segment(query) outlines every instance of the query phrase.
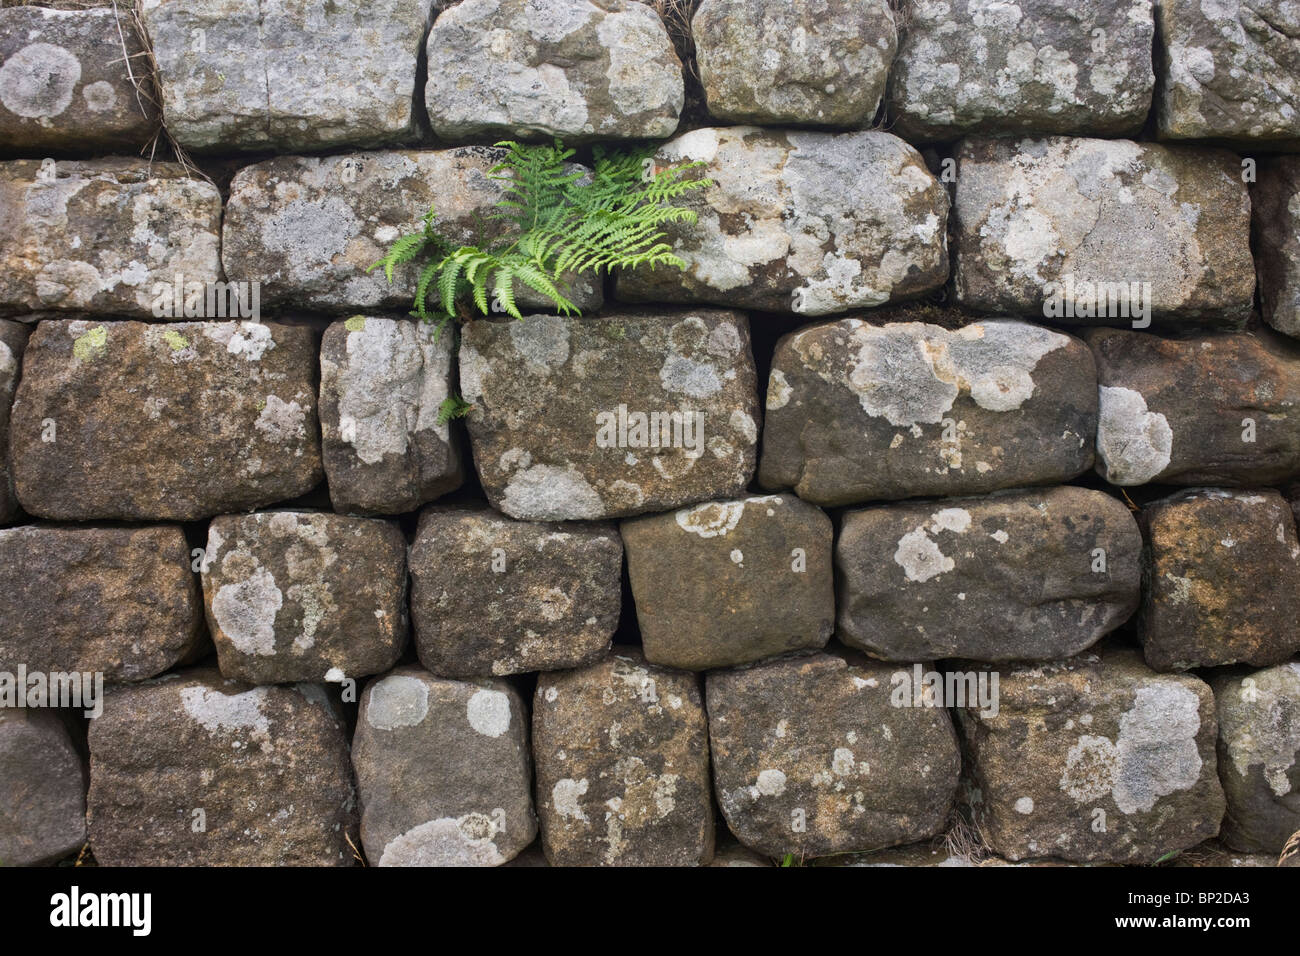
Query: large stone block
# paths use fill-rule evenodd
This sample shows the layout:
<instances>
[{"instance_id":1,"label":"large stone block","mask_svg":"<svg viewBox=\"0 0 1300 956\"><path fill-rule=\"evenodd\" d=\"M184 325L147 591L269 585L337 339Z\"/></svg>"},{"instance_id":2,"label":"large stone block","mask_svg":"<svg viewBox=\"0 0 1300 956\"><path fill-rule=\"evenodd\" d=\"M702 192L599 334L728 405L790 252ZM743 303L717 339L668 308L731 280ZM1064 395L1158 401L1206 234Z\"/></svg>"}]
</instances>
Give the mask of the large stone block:
<instances>
[{"instance_id":1,"label":"large stone block","mask_svg":"<svg viewBox=\"0 0 1300 956\"><path fill-rule=\"evenodd\" d=\"M433 131L445 139L559 137L572 142L593 139L669 137L675 130L685 100L682 68L661 18L645 4L626 0L466 0L440 13L427 40L428 77L424 97Z\"/></svg>"},{"instance_id":2,"label":"large stone block","mask_svg":"<svg viewBox=\"0 0 1300 956\"><path fill-rule=\"evenodd\" d=\"M161 287L169 291L179 276L183 282L214 283L220 279L219 249L222 205L216 186L204 180L191 177L177 164L118 158L87 160L19 160L0 163L0 233L6 237L0 271L0 312L56 310L152 317Z\"/></svg>"},{"instance_id":3,"label":"large stone block","mask_svg":"<svg viewBox=\"0 0 1300 956\"><path fill-rule=\"evenodd\" d=\"M89 740L91 760L88 825L95 860L105 866L351 866L357 833L356 803L345 728L326 704L308 695L314 686L251 687L226 680L212 670L196 670L139 685L114 689L107 697L103 715L90 723Z\"/></svg>"},{"instance_id":4,"label":"large stone block","mask_svg":"<svg viewBox=\"0 0 1300 956\"><path fill-rule=\"evenodd\" d=\"M524 701L513 687L503 681L486 680L466 682L437 678L416 667L402 667L369 684L363 696L352 748L361 805L361 836L370 864L380 866L495 866L513 859L532 842L538 831L532 805L528 718Z\"/></svg>"},{"instance_id":5,"label":"large stone block","mask_svg":"<svg viewBox=\"0 0 1300 956\"><path fill-rule=\"evenodd\" d=\"M204 646L198 585L192 571L190 550L182 530L178 526L104 527L28 525L0 530L0 671L13 673L21 663L30 671L101 673L106 681L133 681L153 677L190 658Z\"/></svg>"},{"instance_id":6,"label":"large stone block","mask_svg":"<svg viewBox=\"0 0 1300 956\"><path fill-rule=\"evenodd\" d=\"M459 443L448 422L439 423L441 405L453 391L452 331L439 335L434 324L394 318L355 316L328 326L322 338L320 400L323 462L332 502L336 511L366 514L396 514L415 510L421 505L459 487L463 473Z\"/></svg>"},{"instance_id":7,"label":"large stone block","mask_svg":"<svg viewBox=\"0 0 1300 956\"><path fill-rule=\"evenodd\" d=\"M1201 322L1223 324L1243 323L1252 309L1255 278L1249 243L1250 203L1239 157L1225 151L1086 138L1049 137L1042 139L965 139L958 148L954 212L957 219L955 289L959 302L985 311L1043 315L1053 321L1098 325Z\"/></svg>"},{"instance_id":8,"label":"large stone block","mask_svg":"<svg viewBox=\"0 0 1300 956\"><path fill-rule=\"evenodd\" d=\"M605 655L620 618L623 544L614 525L514 521L486 507L437 507L424 510L409 555L411 579L411 609L419 658L430 671L448 677L495 676L578 667L598 662Z\"/></svg>"},{"instance_id":9,"label":"large stone block","mask_svg":"<svg viewBox=\"0 0 1300 956\"><path fill-rule=\"evenodd\" d=\"M1091 467L1097 416L1096 374L1087 346L1078 340L1046 328L1013 320L989 320L951 331L918 321L873 326L857 318L810 326L784 337L777 345L768 384L760 483L767 488L793 487L802 498L830 507L875 499L980 493L1004 488L1067 481Z\"/></svg>"},{"instance_id":10,"label":"large stone block","mask_svg":"<svg viewBox=\"0 0 1300 956\"><path fill-rule=\"evenodd\" d=\"M729 127L694 129L659 148L657 163L704 162L686 175L710 178L717 186L689 193L680 204L697 212L699 222L670 224L665 231L686 269L639 269L618 276L617 291L621 299L646 302L705 302L732 307L823 315L876 306L942 287L948 276L947 230L948 196L915 149L891 134L877 130L836 134Z\"/></svg>"},{"instance_id":11,"label":"large stone block","mask_svg":"<svg viewBox=\"0 0 1300 956\"><path fill-rule=\"evenodd\" d=\"M310 327L250 322L155 323L62 321L42 321L29 340L11 422L12 466L17 497L29 513L51 519L194 520L220 513L244 511L303 494L318 484L322 477L316 411L316 344Z\"/></svg>"},{"instance_id":12,"label":"large stone block","mask_svg":"<svg viewBox=\"0 0 1300 956\"><path fill-rule=\"evenodd\" d=\"M55 711L0 707L0 803L5 809L0 815L0 867L18 867L52 863L80 849L86 838L86 763L76 748L62 719Z\"/></svg>"},{"instance_id":13,"label":"large stone block","mask_svg":"<svg viewBox=\"0 0 1300 956\"><path fill-rule=\"evenodd\" d=\"M985 497L874 507L845 513L835 549L839 588L838 638L882 659L901 662L956 657L990 661L1064 658L1080 652L1123 623L1137 609L1141 579L1142 538L1126 505L1104 493L1069 486L1040 491L1006 492Z\"/></svg>"},{"instance_id":14,"label":"large stone block","mask_svg":"<svg viewBox=\"0 0 1300 956\"><path fill-rule=\"evenodd\" d=\"M460 351L460 381L464 399L473 405L467 419L479 476L491 504L512 517L528 520L597 519L672 509L682 505L742 493L754 471L759 415L748 321L735 312L702 310L683 313L609 313L598 319L529 315L522 320L476 320L463 327Z\"/></svg>"}]
</instances>

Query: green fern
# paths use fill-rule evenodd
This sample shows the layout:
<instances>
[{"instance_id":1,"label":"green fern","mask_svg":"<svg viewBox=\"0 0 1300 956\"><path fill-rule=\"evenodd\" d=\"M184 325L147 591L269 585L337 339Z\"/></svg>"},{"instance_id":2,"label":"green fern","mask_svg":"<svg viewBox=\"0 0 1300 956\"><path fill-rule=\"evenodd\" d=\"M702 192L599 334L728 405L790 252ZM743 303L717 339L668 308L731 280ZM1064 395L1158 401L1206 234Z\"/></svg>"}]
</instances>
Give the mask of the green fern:
<instances>
[{"instance_id":1,"label":"green fern","mask_svg":"<svg viewBox=\"0 0 1300 956\"><path fill-rule=\"evenodd\" d=\"M440 404L436 421L439 426L445 425L453 419L465 417L474 406L455 395L451 395Z\"/></svg>"},{"instance_id":2,"label":"green fern","mask_svg":"<svg viewBox=\"0 0 1300 956\"><path fill-rule=\"evenodd\" d=\"M585 273L606 274L616 269L686 265L673 251L664 230L669 223L694 223L695 212L673 204L691 191L713 186L712 180L684 176L697 162L655 169L651 149L611 152L594 146L592 172L570 165L575 152L557 140L553 145L525 145L509 141L498 143L507 153L489 174L506 185L489 218L507 222L507 235L493 244L454 247L435 229L435 210L431 208L423 220L422 231L397 238L384 256L366 271L381 267L390 285L397 267L420 261L412 315L438 324L439 333L450 319L464 316L461 308L485 315L498 311L522 319L515 295L521 285L548 299L561 314L579 314L579 309L560 291L567 279Z\"/></svg>"}]
</instances>

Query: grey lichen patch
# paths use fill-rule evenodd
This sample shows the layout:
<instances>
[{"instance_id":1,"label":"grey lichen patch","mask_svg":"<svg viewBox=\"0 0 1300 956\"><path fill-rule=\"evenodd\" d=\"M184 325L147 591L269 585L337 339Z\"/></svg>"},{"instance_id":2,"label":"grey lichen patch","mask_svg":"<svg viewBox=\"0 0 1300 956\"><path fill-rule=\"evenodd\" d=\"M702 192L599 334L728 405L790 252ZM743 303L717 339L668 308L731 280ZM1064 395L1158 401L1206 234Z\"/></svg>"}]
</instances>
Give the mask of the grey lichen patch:
<instances>
[{"instance_id":1,"label":"grey lichen patch","mask_svg":"<svg viewBox=\"0 0 1300 956\"><path fill-rule=\"evenodd\" d=\"M212 612L221 630L238 650L245 654L270 655L275 654L275 619L283 604L283 595L271 573L264 568L258 567L245 580L221 586L212 599Z\"/></svg>"},{"instance_id":2,"label":"grey lichen patch","mask_svg":"<svg viewBox=\"0 0 1300 956\"><path fill-rule=\"evenodd\" d=\"M424 721L429 711L429 689L427 683L414 677L394 673L375 683L369 691L369 700L366 719L371 726L383 730L415 726Z\"/></svg>"},{"instance_id":3,"label":"grey lichen patch","mask_svg":"<svg viewBox=\"0 0 1300 956\"><path fill-rule=\"evenodd\" d=\"M496 866L507 861L493 842L495 825L490 814L474 813L458 818L443 818L424 823L398 836L385 846L377 864L382 867L395 866L429 867L450 866Z\"/></svg>"},{"instance_id":4,"label":"grey lichen patch","mask_svg":"<svg viewBox=\"0 0 1300 956\"><path fill-rule=\"evenodd\" d=\"M1170 465L1173 445L1173 432L1164 414L1150 411L1142 395L1129 387L1099 386L1099 417L1097 443L1099 469L1108 482L1122 486L1141 485L1154 479Z\"/></svg>"}]
</instances>

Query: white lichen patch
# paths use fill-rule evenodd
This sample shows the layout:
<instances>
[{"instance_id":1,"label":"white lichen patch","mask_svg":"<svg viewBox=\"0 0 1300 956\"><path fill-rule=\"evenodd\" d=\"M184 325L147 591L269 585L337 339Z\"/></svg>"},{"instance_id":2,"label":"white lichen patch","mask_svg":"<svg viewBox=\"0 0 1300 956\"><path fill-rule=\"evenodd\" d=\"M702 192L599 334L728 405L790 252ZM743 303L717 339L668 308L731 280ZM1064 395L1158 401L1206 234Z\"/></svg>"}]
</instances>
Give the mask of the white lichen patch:
<instances>
[{"instance_id":1,"label":"white lichen patch","mask_svg":"<svg viewBox=\"0 0 1300 956\"><path fill-rule=\"evenodd\" d=\"M511 723L511 709L508 695L499 690L479 689L469 699L466 706L466 717L471 727L479 734L493 738L498 738L508 731Z\"/></svg>"},{"instance_id":2,"label":"white lichen patch","mask_svg":"<svg viewBox=\"0 0 1300 956\"><path fill-rule=\"evenodd\" d=\"M496 825L490 814L472 813L458 818L444 817L424 823L401 834L386 845L378 862L380 867L397 866L422 867L457 866L496 866L507 861L495 845Z\"/></svg>"},{"instance_id":3,"label":"white lichen patch","mask_svg":"<svg viewBox=\"0 0 1300 956\"><path fill-rule=\"evenodd\" d=\"M543 464L536 464L514 474L506 486L500 505L501 509L512 517L527 520L595 519L604 516L604 505L600 495L579 471L571 465L565 467Z\"/></svg>"},{"instance_id":4,"label":"white lichen patch","mask_svg":"<svg viewBox=\"0 0 1300 956\"><path fill-rule=\"evenodd\" d=\"M736 527L744 514L746 506L744 502L733 501L707 503L690 508L679 510L675 515L676 524L684 530L704 538L725 536Z\"/></svg>"},{"instance_id":5,"label":"white lichen patch","mask_svg":"<svg viewBox=\"0 0 1300 956\"><path fill-rule=\"evenodd\" d=\"M1170 465L1172 451L1172 430L1164 414L1149 411L1144 397L1137 391L1125 387L1099 386L1099 417L1097 437L1097 450L1106 480L1120 486L1139 485L1153 480Z\"/></svg>"},{"instance_id":6,"label":"white lichen patch","mask_svg":"<svg viewBox=\"0 0 1300 956\"><path fill-rule=\"evenodd\" d=\"M429 710L429 686L423 679L407 675L393 674L382 679L369 689L366 708L366 721L371 726L384 731L419 725L427 717Z\"/></svg>"},{"instance_id":7,"label":"white lichen patch","mask_svg":"<svg viewBox=\"0 0 1300 956\"><path fill-rule=\"evenodd\" d=\"M269 720L264 710L268 689L262 686L230 695L204 686L181 687L180 694L182 705L187 715L196 721L211 733L216 734L225 732L250 731L254 737L265 737L269 732Z\"/></svg>"},{"instance_id":8,"label":"white lichen patch","mask_svg":"<svg viewBox=\"0 0 1300 956\"><path fill-rule=\"evenodd\" d=\"M272 573L268 569L259 566L245 579L223 585L218 589L211 602L213 616L221 633L240 653L254 655L273 655L276 651L276 618L284 603L283 596Z\"/></svg>"}]
</instances>

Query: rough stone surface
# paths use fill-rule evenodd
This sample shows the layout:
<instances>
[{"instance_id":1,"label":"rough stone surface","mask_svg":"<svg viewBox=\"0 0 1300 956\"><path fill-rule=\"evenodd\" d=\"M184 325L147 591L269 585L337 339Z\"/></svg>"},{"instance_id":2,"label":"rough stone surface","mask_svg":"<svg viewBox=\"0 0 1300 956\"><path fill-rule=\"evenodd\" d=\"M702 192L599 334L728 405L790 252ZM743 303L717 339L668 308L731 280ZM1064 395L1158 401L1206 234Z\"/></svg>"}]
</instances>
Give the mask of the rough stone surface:
<instances>
[{"instance_id":1,"label":"rough stone surface","mask_svg":"<svg viewBox=\"0 0 1300 956\"><path fill-rule=\"evenodd\" d=\"M419 659L431 672L450 677L494 676L580 667L603 659L620 617L623 543L612 524L568 524L513 521L486 507L434 507L424 511L409 556L411 579L411 610Z\"/></svg>"},{"instance_id":2,"label":"rough stone surface","mask_svg":"<svg viewBox=\"0 0 1300 956\"><path fill-rule=\"evenodd\" d=\"M1060 486L1040 492L1005 492L986 497L881 506L845 513L836 547L836 568L839 584L838 639L879 658L899 662L955 657L992 661L1064 658L1080 652L1123 623L1138 607L1143 539L1126 505L1103 492Z\"/></svg>"},{"instance_id":3,"label":"rough stone surface","mask_svg":"<svg viewBox=\"0 0 1300 956\"><path fill-rule=\"evenodd\" d=\"M748 320L735 312L703 310L683 313L608 313L598 319L526 315L522 321L474 321L463 327L459 358L462 395L473 407L467 419L479 476L490 503L511 517L528 520L595 519L633 515L741 493L753 474L760 423Z\"/></svg>"},{"instance_id":4,"label":"rough stone surface","mask_svg":"<svg viewBox=\"0 0 1300 956\"><path fill-rule=\"evenodd\" d=\"M60 10L32 5L0 9L0 144L19 151L56 150L84 151L119 148L132 153L146 144L158 126L158 109L145 96L137 94L124 58L124 45L137 66L143 64L142 45L125 10L119 15L111 8Z\"/></svg>"},{"instance_id":5,"label":"rough stone surface","mask_svg":"<svg viewBox=\"0 0 1300 956\"><path fill-rule=\"evenodd\" d=\"M714 850L714 811L711 800L708 731L698 676L646 664L635 650L618 647L617 652L591 667L541 676L538 682L533 707L533 751L537 759L536 800L544 850L551 865L689 866L709 863Z\"/></svg>"},{"instance_id":6,"label":"rough stone surface","mask_svg":"<svg viewBox=\"0 0 1300 956\"><path fill-rule=\"evenodd\" d=\"M220 513L246 510L304 494L322 479L316 415L316 346L310 328L269 323L208 322L160 324L63 320L41 322L29 340L11 422L12 465L17 496L28 513L51 519L193 520Z\"/></svg>"},{"instance_id":7,"label":"rough stone surface","mask_svg":"<svg viewBox=\"0 0 1300 956\"><path fill-rule=\"evenodd\" d=\"M897 45L895 19L888 0L703 0L690 21L699 70L710 114L725 122L765 125L809 125L858 128L870 125L877 111Z\"/></svg>"},{"instance_id":8,"label":"rough stone surface","mask_svg":"<svg viewBox=\"0 0 1300 956\"><path fill-rule=\"evenodd\" d=\"M519 692L502 680L464 682L438 678L417 667L402 667L369 684L363 696L352 748L361 808L361 837L371 866L496 866L511 860L532 842L538 830L533 810L527 710Z\"/></svg>"},{"instance_id":9,"label":"rough stone surface","mask_svg":"<svg viewBox=\"0 0 1300 956\"><path fill-rule=\"evenodd\" d=\"M453 391L452 332L437 335L435 325L412 320L367 316L356 316L330 325L322 337L320 403L323 462L333 505L336 511L366 514L396 514L415 510L421 505L459 487L464 478L459 445L448 422L439 424L440 407Z\"/></svg>"},{"instance_id":10,"label":"rough stone surface","mask_svg":"<svg viewBox=\"0 0 1300 956\"><path fill-rule=\"evenodd\" d=\"M260 281L263 305L286 305L329 312L380 308L411 309L419 270L416 264L396 268L391 285L380 269L366 272L399 236L422 231L422 219L433 206L438 230L454 246L496 241L512 227L503 220L487 219L504 190L501 182L491 178L491 169L505 157L504 149L466 147L448 150L367 152L320 157L282 156L247 166L234 175L226 208L222 240L222 257L227 276L233 281ZM563 286L567 297L583 310L598 309L602 301L601 283L584 275ZM518 301L545 308L531 290Z\"/></svg>"},{"instance_id":11,"label":"rough stone surface","mask_svg":"<svg viewBox=\"0 0 1300 956\"><path fill-rule=\"evenodd\" d=\"M118 158L87 160L19 160L0 163L0 233L6 237L0 264L0 311L63 310L152 317L161 286L169 289L180 275L185 282L212 283L220 279L219 243L222 206L217 187L201 179L189 179L178 164Z\"/></svg>"},{"instance_id":12,"label":"rough stone surface","mask_svg":"<svg viewBox=\"0 0 1300 956\"><path fill-rule=\"evenodd\" d=\"M5 808L0 817L0 866L13 867L52 863L78 850L84 844L86 828L86 767L61 718L55 711L20 708L0 708L0 804Z\"/></svg>"},{"instance_id":13,"label":"rough stone surface","mask_svg":"<svg viewBox=\"0 0 1300 956\"><path fill-rule=\"evenodd\" d=\"M663 165L699 160L705 164L685 175L712 179L717 186L689 193L678 205L696 210L699 222L672 224L665 230L676 252L686 263L685 269L640 269L618 276L618 297L641 302L706 302L733 307L821 315L874 306L937 289L948 279L947 195L914 148L891 134L877 130L837 134L731 127L694 129L662 146L655 157Z\"/></svg>"},{"instance_id":14,"label":"rough stone surface","mask_svg":"<svg viewBox=\"0 0 1300 956\"><path fill-rule=\"evenodd\" d=\"M28 326L10 320L0 320L0 524L12 521L16 515L18 504L14 491L9 445L9 435L10 413L19 379L22 357L29 334Z\"/></svg>"},{"instance_id":15,"label":"rough stone surface","mask_svg":"<svg viewBox=\"0 0 1300 956\"><path fill-rule=\"evenodd\" d=\"M1255 277L1249 246L1250 202L1239 157L1225 151L1085 138L1050 137L1042 139L967 139L958 147L954 212L957 220L955 290L959 302L984 311L1044 315L1052 320L1089 325L1130 325L1132 305L1149 305L1152 318L1164 322L1243 323L1252 308Z\"/></svg>"},{"instance_id":16,"label":"rough stone surface","mask_svg":"<svg viewBox=\"0 0 1300 956\"><path fill-rule=\"evenodd\" d=\"M1163 139L1219 139L1243 146L1295 147L1300 141L1300 12L1293 4L1266 0L1234 0L1210 3L1200 0L1159 0L1156 14L1162 42L1159 54L1163 94L1158 103L1158 126Z\"/></svg>"},{"instance_id":17,"label":"rough stone surface","mask_svg":"<svg viewBox=\"0 0 1300 956\"><path fill-rule=\"evenodd\" d=\"M1137 629L1148 665L1162 671L1243 663L1261 666L1280 663L1300 650L1300 546L1289 504L1276 490L1240 491L1196 489L1147 505L1140 517L1147 548L1142 610Z\"/></svg>"},{"instance_id":18,"label":"rough stone surface","mask_svg":"<svg viewBox=\"0 0 1300 956\"><path fill-rule=\"evenodd\" d=\"M105 866L350 866L355 860L347 840L356 841L356 803L345 728L325 704L309 695L316 687L247 687L205 668L111 691L102 716L91 722L89 736L91 762L88 827L95 860Z\"/></svg>"},{"instance_id":19,"label":"rough stone surface","mask_svg":"<svg viewBox=\"0 0 1300 956\"><path fill-rule=\"evenodd\" d=\"M204 607L224 676L256 684L313 681L335 682L388 670L397 662L408 637L405 540L398 525L387 521L312 512L274 511L216 517L210 524L202 565Z\"/></svg>"},{"instance_id":20,"label":"rough stone surface","mask_svg":"<svg viewBox=\"0 0 1300 956\"><path fill-rule=\"evenodd\" d=\"M1221 838L1229 848L1248 853L1280 854L1291 835L1300 829L1300 663L1293 662L1250 673L1220 674L1212 678L1219 726L1218 767L1228 806Z\"/></svg>"},{"instance_id":21,"label":"rough stone surface","mask_svg":"<svg viewBox=\"0 0 1300 956\"><path fill-rule=\"evenodd\" d=\"M1100 398L1096 469L1109 483L1122 486L1156 483L1186 485L1259 485L1282 482L1300 472L1300 346L1263 328L1250 334L1212 334L1171 339L1140 332L1094 329L1085 336L1096 357Z\"/></svg>"},{"instance_id":22,"label":"rough stone surface","mask_svg":"<svg viewBox=\"0 0 1300 956\"><path fill-rule=\"evenodd\" d=\"M830 519L819 509L789 494L710 502L670 513L646 516L623 522L620 529L627 550L629 575L646 659L658 665L694 670L741 664L790 651L824 647L833 632L835 603L831 555L833 529Z\"/></svg>"},{"instance_id":23,"label":"rough stone surface","mask_svg":"<svg viewBox=\"0 0 1300 956\"><path fill-rule=\"evenodd\" d=\"M904 0L901 13L907 25L891 76L890 105L899 135L919 141L950 139L965 132L996 133L1085 133L1122 136L1140 131L1150 109L1155 79L1152 67L1153 33L1152 0L1114 0L1110 2L1075 4L1051 0L1021 0L1017 3L951 2L940 0Z\"/></svg>"},{"instance_id":24,"label":"rough stone surface","mask_svg":"<svg viewBox=\"0 0 1300 956\"><path fill-rule=\"evenodd\" d=\"M409 139L417 132L413 117L418 55L431 14L431 0L332 0L328 5L302 0L265 3L258 0L144 0L140 10L156 56L168 130L184 146L193 150L320 149L341 145L374 145Z\"/></svg>"},{"instance_id":25,"label":"rough stone surface","mask_svg":"<svg viewBox=\"0 0 1300 956\"><path fill-rule=\"evenodd\" d=\"M891 705L891 666L868 662L853 654L816 653L732 670L712 671L707 677L707 697L715 792L729 829L748 847L778 860L788 853L807 858L877 849L924 839L940 831L954 800L960 766L957 741L948 712L941 707L904 707Z\"/></svg>"},{"instance_id":26,"label":"rough stone surface","mask_svg":"<svg viewBox=\"0 0 1300 956\"><path fill-rule=\"evenodd\" d=\"M995 852L1011 860L1050 856L1078 862L1148 863L1217 835L1226 803L1216 772L1214 699L1207 684L1190 675L1160 675L1150 670L1132 650L1116 650L1102 657L1088 652L1062 662L1001 668L999 709L995 716L970 708L959 710L975 785L971 804L982 833Z\"/></svg>"},{"instance_id":27,"label":"rough stone surface","mask_svg":"<svg viewBox=\"0 0 1300 956\"><path fill-rule=\"evenodd\" d=\"M427 42L428 77L424 99L434 132L448 140L483 137L561 138L572 142L597 138L662 138L675 132L685 99L682 68L661 18L645 4L624 0L468 0L439 14Z\"/></svg>"},{"instance_id":28,"label":"rough stone surface","mask_svg":"<svg viewBox=\"0 0 1300 956\"><path fill-rule=\"evenodd\" d=\"M132 681L153 677L190 658L203 646L199 589L191 568L190 550L181 528L172 525L139 528L29 525L0 530L0 670L13 674L20 663L30 671L102 673L105 681Z\"/></svg>"},{"instance_id":29,"label":"rough stone surface","mask_svg":"<svg viewBox=\"0 0 1300 956\"><path fill-rule=\"evenodd\" d=\"M1085 344L1065 334L1015 320L989 320L951 331L919 321L872 326L857 318L810 326L784 337L777 345L767 388L765 429L759 481L766 488L792 487L806 500L833 506L874 499L979 493L1010 487L1066 481L1091 468L1097 411L1096 371Z\"/></svg>"},{"instance_id":30,"label":"rough stone surface","mask_svg":"<svg viewBox=\"0 0 1300 956\"><path fill-rule=\"evenodd\" d=\"M1262 316L1270 326L1293 337L1300 337L1300 157L1276 157L1259 166L1257 184L1252 188L1253 234Z\"/></svg>"}]
</instances>

